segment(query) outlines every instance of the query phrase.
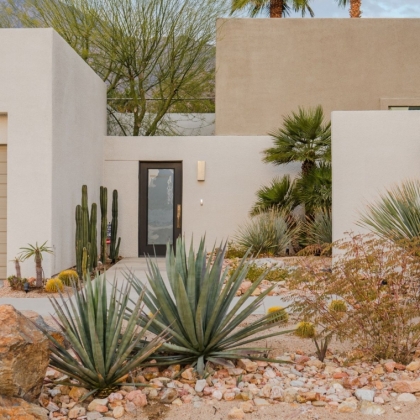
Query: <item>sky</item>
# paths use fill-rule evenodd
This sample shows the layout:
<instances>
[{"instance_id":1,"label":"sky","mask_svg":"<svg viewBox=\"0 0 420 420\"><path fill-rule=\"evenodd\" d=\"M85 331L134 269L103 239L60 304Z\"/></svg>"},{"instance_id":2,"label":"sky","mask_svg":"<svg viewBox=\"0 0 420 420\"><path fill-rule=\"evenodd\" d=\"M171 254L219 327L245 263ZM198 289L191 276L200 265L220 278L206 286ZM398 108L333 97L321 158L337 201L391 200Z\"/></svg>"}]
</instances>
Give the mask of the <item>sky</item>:
<instances>
[{"instance_id":1,"label":"sky","mask_svg":"<svg viewBox=\"0 0 420 420\"><path fill-rule=\"evenodd\" d=\"M370 18L419 18L420 16L420 0L362 0L362 5L363 17ZM348 17L348 8L338 8L336 0L311 0L311 6L315 13L315 17L321 18L338 17Z\"/></svg>"}]
</instances>

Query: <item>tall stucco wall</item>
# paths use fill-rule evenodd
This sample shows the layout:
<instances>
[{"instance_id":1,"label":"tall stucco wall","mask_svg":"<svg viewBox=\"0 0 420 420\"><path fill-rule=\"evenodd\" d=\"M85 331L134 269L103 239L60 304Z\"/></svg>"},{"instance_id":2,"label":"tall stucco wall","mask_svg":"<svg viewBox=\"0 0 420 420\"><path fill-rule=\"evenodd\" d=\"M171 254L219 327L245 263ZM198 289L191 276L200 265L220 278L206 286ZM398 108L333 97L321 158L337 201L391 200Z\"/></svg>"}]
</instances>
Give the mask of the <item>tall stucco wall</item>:
<instances>
[{"instance_id":1,"label":"tall stucco wall","mask_svg":"<svg viewBox=\"0 0 420 420\"><path fill-rule=\"evenodd\" d=\"M420 112L416 111L399 112L385 111L372 111L368 112L332 112L332 153L333 187L333 240L343 239L346 232L366 233L368 231L356 225L360 215L366 208L366 204L373 202L377 199L379 195L391 187L408 179L420 179Z\"/></svg>"},{"instance_id":2,"label":"tall stucco wall","mask_svg":"<svg viewBox=\"0 0 420 420\"><path fill-rule=\"evenodd\" d=\"M262 186L270 182L273 177L289 173L293 176L299 172L299 165L292 164L280 167L263 163L261 152L273 144L270 137L229 137L225 136L207 137L107 137L105 141L104 183L111 189L117 188L119 195L119 235L122 240L120 254L126 257L138 256L138 231L139 161L183 161L183 212L182 221L183 231L188 239L193 235L197 239L205 233L208 246L232 236L240 224L247 220L249 211L255 200L255 192ZM204 182L197 181L197 161L206 160L206 178ZM203 198L203 207L199 204Z\"/></svg>"},{"instance_id":3,"label":"tall stucco wall","mask_svg":"<svg viewBox=\"0 0 420 420\"><path fill-rule=\"evenodd\" d=\"M99 210L99 188L102 184L103 174L103 145L106 132L106 86L96 74L58 34L53 32L53 80L53 103L52 110L53 114L52 199L52 242L56 248L55 258L51 270L55 273L75 263L74 233L75 229L75 206L81 202L81 188L84 183L88 186L89 207L92 202L96 202Z\"/></svg>"},{"instance_id":4,"label":"tall stucco wall","mask_svg":"<svg viewBox=\"0 0 420 420\"><path fill-rule=\"evenodd\" d=\"M7 207L7 258L10 260L18 254L23 245L47 242L54 248L54 256L46 255L43 262L45 275L49 276L74 263L74 208L80 201L80 192L82 183L88 183L91 191L98 191L102 179L103 139L105 133L106 109L105 86L83 60L51 29L0 29L0 114L7 113L8 152ZM34 263L31 259L22 264L22 275L31 276L35 274ZM14 265L8 262L8 275L14 273Z\"/></svg>"},{"instance_id":5,"label":"tall stucco wall","mask_svg":"<svg viewBox=\"0 0 420 420\"><path fill-rule=\"evenodd\" d=\"M7 225L7 260L13 259L19 252L21 247L31 243L48 241L52 245L51 218L52 136L52 65L52 30L12 29L0 29L0 113L7 113L8 131ZM34 263L31 259L22 265L22 275L27 276L35 275ZM49 268L53 259L46 255L44 265ZM8 262L8 274L13 273L13 262Z\"/></svg>"},{"instance_id":6,"label":"tall stucco wall","mask_svg":"<svg viewBox=\"0 0 420 420\"><path fill-rule=\"evenodd\" d=\"M420 64L420 19L219 19L218 26L216 56L216 135L264 135L280 126L283 117L300 106L307 107L322 104L328 118L332 110L379 110L390 105L420 105L420 80L417 75Z\"/></svg>"}]
</instances>

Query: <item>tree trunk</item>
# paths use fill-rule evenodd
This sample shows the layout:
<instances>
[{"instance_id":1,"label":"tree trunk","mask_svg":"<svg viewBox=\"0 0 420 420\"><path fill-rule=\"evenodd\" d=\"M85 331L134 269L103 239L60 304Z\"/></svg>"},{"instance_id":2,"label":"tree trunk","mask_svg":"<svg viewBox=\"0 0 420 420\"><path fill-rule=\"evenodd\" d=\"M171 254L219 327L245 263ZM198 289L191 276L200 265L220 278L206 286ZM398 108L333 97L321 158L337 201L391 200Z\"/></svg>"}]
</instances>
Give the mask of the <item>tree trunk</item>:
<instances>
[{"instance_id":1,"label":"tree trunk","mask_svg":"<svg viewBox=\"0 0 420 420\"><path fill-rule=\"evenodd\" d=\"M16 276L19 278L21 278L21 270L20 263L18 259L15 259L15 264Z\"/></svg>"},{"instance_id":2,"label":"tree trunk","mask_svg":"<svg viewBox=\"0 0 420 420\"><path fill-rule=\"evenodd\" d=\"M350 17L353 18L361 18L362 13L361 10L361 6L362 0L350 0Z\"/></svg>"},{"instance_id":3,"label":"tree trunk","mask_svg":"<svg viewBox=\"0 0 420 420\"><path fill-rule=\"evenodd\" d=\"M270 18L282 18L283 14L284 2L284 0L270 0Z\"/></svg>"},{"instance_id":4,"label":"tree trunk","mask_svg":"<svg viewBox=\"0 0 420 420\"><path fill-rule=\"evenodd\" d=\"M41 256L37 254L35 257L36 269L36 287L37 287L41 288L43 284L42 273L42 267Z\"/></svg>"},{"instance_id":5,"label":"tree trunk","mask_svg":"<svg viewBox=\"0 0 420 420\"><path fill-rule=\"evenodd\" d=\"M307 160L305 160L302 164L301 168L302 172L303 175L307 175L312 169L315 165L315 163L311 161Z\"/></svg>"}]
</instances>

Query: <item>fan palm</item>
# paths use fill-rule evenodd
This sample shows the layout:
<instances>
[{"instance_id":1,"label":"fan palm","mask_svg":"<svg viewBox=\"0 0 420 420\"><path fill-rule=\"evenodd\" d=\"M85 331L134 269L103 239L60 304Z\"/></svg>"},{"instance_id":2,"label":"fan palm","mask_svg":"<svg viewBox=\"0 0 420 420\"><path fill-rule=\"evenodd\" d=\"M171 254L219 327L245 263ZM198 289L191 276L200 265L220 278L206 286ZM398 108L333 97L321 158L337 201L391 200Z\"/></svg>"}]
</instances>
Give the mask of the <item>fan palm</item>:
<instances>
[{"instance_id":1,"label":"fan palm","mask_svg":"<svg viewBox=\"0 0 420 420\"><path fill-rule=\"evenodd\" d=\"M350 8L349 13L351 18L360 18L362 14L361 8L362 0L337 0L339 5L340 6L345 7L349 4L350 4Z\"/></svg>"},{"instance_id":2,"label":"fan palm","mask_svg":"<svg viewBox=\"0 0 420 420\"><path fill-rule=\"evenodd\" d=\"M327 213L331 211L332 203L332 177L331 164L322 162L317 164L306 173L302 173L300 177L296 180L295 187L293 191L294 199L305 207L305 211L308 215L312 215L317 211L321 210Z\"/></svg>"},{"instance_id":3,"label":"fan palm","mask_svg":"<svg viewBox=\"0 0 420 420\"><path fill-rule=\"evenodd\" d=\"M252 262L248 260L248 252L234 271L230 274L230 267L223 269L225 247L215 249L208 259L203 239L195 255L192 244L187 257L185 241L179 237L176 244L176 257L172 246L168 245L166 257L166 267L168 282L165 282L157 265L153 260L148 259L148 287L131 272L125 275L139 294L144 294L144 303L157 316L151 321L148 316L140 314L137 322L143 326L151 322L150 331L156 334L161 334L166 330L171 338L160 348L164 351L152 356L160 363L191 363L195 365L199 373L203 373L206 361L227 365L227 360L248 357L252 359L262 359L267 349L259 347L247 347L246 345L269 337L287 333L277 328L256 339L255 334L261 333L281 324L282 320L273 323L272 314L264 316L242 328L239 327L262 303L265 296L269 294L272 288L265 290L252 301L248 299L262 281L266 273L260 276L236 303L234 299L238 290L246 276Z\"/></svg>"},{"instance_id":4,"label":"fan palm","mask_svg":"<svg viewBox=\"0 0 420 420\"><path fill-rule=\"evenodd\" d=\"M331 123L325 123L323 110L320 105L315 108L311 108L307 110L299 108L298 112L292 112L291 115L284 118L283 127L276 132L270 134L274 140L274 147L268 149L264 151L265 155L264 161L273 163L279 165L298 161L302 163L302 173L305 175L310 172L317 162L329 160L331 155Z\"/></svg>"},{"instance_id":5,"label":"fan palm","mask_svg":"<svg viewBox=\"0 0 420 420\"><path fill-rule=\"evenodd\" d=\"M396 241L401 240L410 240L420 236L420 181L416 180L409 180L388 190L385 194L381 195L378 201L368 206L368 210L362 217L359 223L360 226L365 227L382 237Z\"/></svg>"},{"instance_id":6,"label":"fan palm","mask_svg":"<svg viewBox=\"0 0 420 420\"><path fill-rule=\"evenodd\" d=\"M257 196L257 201L251 211L251 215L254 215L273 209L283 210L288 212L294 208L296 204L293 197L293 191L295 183L288 174L280 178L274 178L269 186L264 186L259 189L256 194Z\"/></svg>"},{"instance_id":7,"label":"fan palm","mask_svg":"<svg viewBox=\"0 0 420 420\"><path fill-rule=\"evenodd\" d=\"M308 11L311 17L315 15L309 4L311 0L232 0L232 13L238 10L247 10L251 17L253 17L261 13L265 13L269 14L270 18L281 18L288 15L293 11L302 13L302 18Z\"/></svg>"}]
</instances>

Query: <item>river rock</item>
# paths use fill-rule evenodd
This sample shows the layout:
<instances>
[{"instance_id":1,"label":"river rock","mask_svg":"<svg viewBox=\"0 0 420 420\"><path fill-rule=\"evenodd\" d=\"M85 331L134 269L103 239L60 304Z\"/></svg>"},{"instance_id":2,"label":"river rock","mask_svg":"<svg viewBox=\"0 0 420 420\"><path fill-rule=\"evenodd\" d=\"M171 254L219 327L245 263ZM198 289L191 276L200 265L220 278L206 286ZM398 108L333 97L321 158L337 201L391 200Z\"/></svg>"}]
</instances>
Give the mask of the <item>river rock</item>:
<instances>
[{"instance_id":1,"label":"river rock","mask_svg":"<svg viewBox=\"0 0 420 420\"><path fill-rule=\"evenodd\" d=\"M30 321L11 305L0 305L0 385L1 395L22 398L30 402L35 402L40 395L49 360L49 347L48 340L40 330Z\"/></svg>"},{"instance_id":2,"label":"river rock","mask_svg":"<svg viewBox=\"0 0 420 420\"><path fill-rule=\"evenodd\" d=\"M402 393L397 397L397 401L400 402L416 402L417 398L413 394L409 393Z\"/></svg>"},{"instance_id":3,"label":"river rock","mask_svg":"<svg viewBox=\"0 0 420 420\"><path fill-rule=\"evenodd\" d=\"M15 419L24 420L48 420L48 411L41 407L34 404L29 403L22 399L17 398L0 396L0 419L11 420Z\"/></svg>"},{"instance_id":4,"label":"river rock","mask_svg":"<svg viewBox=\"0 0 420 420\"><path fill-rule=\"evenodd\" d=\"M366 389L357 389L355 393L355 395L358 400L374 402L373 401L375 395L375 391L374 390Z\"/></svg>"},{"instance_id":5,"label":"river rock","mask_svg":"<svg viewBox=\"0 0 420 420\"><path fill-rule=\"evenodd\" d=\"M360 406L360 411L362 414L369 415L381 415L385 414L385 409L378 405L372 402L366 401L362 401L361 405Z\"/></svg>"},{"instance_id":6,"label":"river rock","mask_svg":"<svg viewBox=\"0 0 420 420\"><path fill-rule=\"evenodd\" d=\"M420 392L420 381L393 381L392 386L393 390L398 393L413 393Z\"/></svg>"}]
</instances>

